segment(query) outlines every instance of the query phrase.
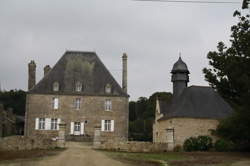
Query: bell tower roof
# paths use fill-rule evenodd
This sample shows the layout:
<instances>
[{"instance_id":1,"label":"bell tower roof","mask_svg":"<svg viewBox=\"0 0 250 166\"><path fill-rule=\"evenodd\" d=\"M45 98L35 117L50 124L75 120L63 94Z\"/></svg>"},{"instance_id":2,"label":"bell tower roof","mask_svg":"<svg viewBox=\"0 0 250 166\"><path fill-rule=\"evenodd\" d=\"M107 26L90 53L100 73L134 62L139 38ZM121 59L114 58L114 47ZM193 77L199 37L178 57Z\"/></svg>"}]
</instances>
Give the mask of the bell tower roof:
<instances>
[{"instance_id":1,"label":"bell tower roof","mask_svg":"<svg viewBox=\"0 0 250 166\"><path fill-rule=\"evenodd\" d=\"M176 73L185 73L189 74L189 71L187 66L185 62L183 60L182 62L181 55L176 63L175 62L171 71L171 73L175 74Z\"/></svg>"}]
</instances>

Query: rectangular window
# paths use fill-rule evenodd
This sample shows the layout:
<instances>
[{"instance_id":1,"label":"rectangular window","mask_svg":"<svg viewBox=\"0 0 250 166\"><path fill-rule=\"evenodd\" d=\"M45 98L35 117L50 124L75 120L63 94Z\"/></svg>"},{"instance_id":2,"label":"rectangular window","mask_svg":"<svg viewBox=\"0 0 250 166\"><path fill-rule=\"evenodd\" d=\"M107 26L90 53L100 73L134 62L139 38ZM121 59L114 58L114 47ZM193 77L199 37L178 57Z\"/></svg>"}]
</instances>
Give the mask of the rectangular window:
<instances>
[{"instance_id":1,"label":"rectangular window","mask_svg":"<svg viewBox=\"0 0 250 166\"><path fill-rule=\"evenodd\" d=\"M45 130L45 118L39 118L39 128L37 129L41 130Z\"/></svg>"},{"instance_id":2,"label":"rectangular window","mask_svg":"<svg viewBox=\"0 0 250 166\"><path fill-rule=\"evenodd\" d=\"M58 121L57 118L52 118L51 121L51 130L57 130L58 125Z\"/></svg>"},{"instance_id":3,"label":"rectangular window","mask_svg":"<svg viewBox=\"0 0 250 166\"><path fill-rule=\"evenodd\" d=\"M76 98L75 101L75 109L78 110L80 109L81 101L81 99L80 98Z\"/></svg>"},{"instance_id":4,"label":"rectangular window","mask_svg":"<svg viewBox=\"0 0 250 166\"><path fill-rule=\"evenodd\" d=\"M110 99L106 99L105 102L105 111L111 111L112 109L112 101Z\"/></svg>"},{"instance_id":5,"label":"rectangular window","mask_svg":"<svg viewBox=\"0 0 250 166\"><path fill-rule=\"evenodd\" d=\"M80 122L74 122L74 131L79 132L80 132Z\"/></svg>"},{"instance_id":6,"label":"rectangular window","mask_svg":"<svg viewBox=\"0 0 250 166\"><path fill-rule=\"evenodd\" d=\"M104 131L111 131L111 120L105 120L104 123Z\"/></svg>"},{"instance_id":7,"label":"rectangular window","mask_svg":"<svg viewBox=\"0 0 250 166\"><path fill-rule=\"evenodd\" d=\"M57 98L53 98L53 109L58 109L59 107L59 99Z\"/></svg>"}]
</instances>

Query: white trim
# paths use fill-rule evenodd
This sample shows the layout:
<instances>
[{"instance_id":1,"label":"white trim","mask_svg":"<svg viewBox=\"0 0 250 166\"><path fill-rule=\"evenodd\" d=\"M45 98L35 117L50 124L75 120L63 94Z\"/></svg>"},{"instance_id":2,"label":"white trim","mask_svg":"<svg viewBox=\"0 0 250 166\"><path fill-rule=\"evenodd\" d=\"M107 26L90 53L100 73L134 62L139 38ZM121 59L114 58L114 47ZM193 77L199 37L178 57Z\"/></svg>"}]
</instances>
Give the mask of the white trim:
<instances>
[{"instance_id":1,"label":"white trim","mask_svg":"<svg viewBox=\"0 0 250 166\"><path fill-rule=\"evenodd\" d=\"M114 120L111 120L111 132L115 131L114 130Z\"/></svg>"},{"instance_id":2,"label":"white trim","mask_svg":"<svg viewBox=\"0 0 250 166\"><path fill-rule=\"evenodd\" d=\"M51 130L51 119L49 118L45 118L45 130Z\"/></svg>"},{"instance_id":3,"label":"white trim","mask_svg":"<svg viewBox=\"0 0 250 166\"><path fill-rule=\"evenodd\" d=\"M101 120L101 131L104 131L105 125L105 120Z\"/></svg>"},{"instance_id":4,"label":"white trim","mask_svg":"<svg viewBox=\"0 0 250 166\"><path fill-rule=\"evenodd\" d=\"M57 120L57 129L58 131L60 127L59 126L60 122L61 124L61 119L59 117Z\"/></svg>"},{"instance_id":5,"label":"white trim","mask_svg":"<svg viewBox=\"0 0 250 166\"><path fill-rule=\"evenodd\" d=\"M74 122L69 123L71 124L70 127L70 134L73 135L74 131Z\"/></svg>"},{"instance_id":6,"label":"white trim","mask_svg":"<svg viewBox=\"0 0 250 166\"><path fill-rule=\"evenodd\" d=\"M80 127L80 134L82 135L86 134L84 132L84 126L85 128L84 123L85 122L81 122Z\"/></svg>"},{"instance_id":7,"label":"white trim","mask_svg":"<svg viewBox=\"0 0 250 166\"><path fill-rule=\"evenodd\" d=\"M39 128L39 118L35 118L35 130L38 130Z\"/></svg>"}]
</instances>

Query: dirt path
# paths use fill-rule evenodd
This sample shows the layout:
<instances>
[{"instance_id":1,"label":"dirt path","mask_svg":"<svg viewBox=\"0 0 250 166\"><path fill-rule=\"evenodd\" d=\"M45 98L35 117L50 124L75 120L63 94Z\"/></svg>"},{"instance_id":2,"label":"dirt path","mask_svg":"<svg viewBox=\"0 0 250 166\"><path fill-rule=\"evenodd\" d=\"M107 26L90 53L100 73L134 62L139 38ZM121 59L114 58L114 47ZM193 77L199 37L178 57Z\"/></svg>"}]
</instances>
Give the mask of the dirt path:
<instances>
[{"instance_id":1,"label":"dirt path","mask_svg":"<svg viewBox=\"0 0 250 166\"><path fill-rule=\"evenodd\" d=\"M109 158L105 155L100 152L92 150L91 147L83 144L82 143L68 142L67 145L68 149L58 155L50 157L45 157L41 159L27 160L20 160L11 162L3 163L5 164L0 164L0 166L101 166L129 166L120 162Z\"/></svg>"}]
</instances>

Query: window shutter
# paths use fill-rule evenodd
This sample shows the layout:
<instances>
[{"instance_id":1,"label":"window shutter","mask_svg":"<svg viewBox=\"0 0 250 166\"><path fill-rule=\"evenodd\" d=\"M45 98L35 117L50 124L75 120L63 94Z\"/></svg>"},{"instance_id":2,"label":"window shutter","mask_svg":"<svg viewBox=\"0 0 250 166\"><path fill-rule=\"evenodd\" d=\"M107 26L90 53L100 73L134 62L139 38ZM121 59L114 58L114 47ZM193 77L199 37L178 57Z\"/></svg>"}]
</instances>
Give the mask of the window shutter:
<instances>
[{"instance_id":1,"label":"window shutter","mask_svg":"<svg viewBox=\"0 0 250 166\"><path fill-rule=\"evenodd\" d=\"M45 130L50 130L51 128L51 119L49 118L45 118Z\"/></svg>"},{"instance_id":2,"label":"window shutter","mask_svg":"<svg viewBox=\"0 0 250 166\"><path fill-rule=\"evenodd\" d=\"M57 130L59 130L59 124L61 123L61 119L59 117L57 120Z\"/></svg>"},{"instance_id":3,"label":"window shutter","mask_svg":"<svg viewBox=\"0 0 250 166\"><path fill-rule=\"evenodd\" d=\"M114 120L111 120L111 130L113 133L114 129Z\"/></svg>"},{"instance_id":4,"label":"window shutter","mask_svg":"<svg viewBox=\"0 0 250 166\"><path fill-rule=\"evenodd\" d=\"M74 122L71 122L70 129L70 134L73 135L74 131Z\"/></svg>"},{"instance_id":5,"label":"window shutter","mask_svg":"<svg viewBox=\"0 0 250 166\"><path fill-rule=\"evenodd\" d=\"M39 118L35 118L35 130L38 130L39 128Z\"/></svg>"},{"instance_id":6,"label":"window shutter","mask_svg":"<svg viewBox=\"0 0 250 166\"><path fill-rule=\"evenodd\" d=\"M57 98L55 98L54 109L58 109L59 107L59 99Z\"/></svg>"},{"instance_id":7,"label":"window shutter","mask_svg":"<svg viewBox=\"0 0 250 166\"><path fill-rule=\"evenodd\" d=\"M80 135L84 135L84 122L81 122L80 131Z\"/></svg>"},{"instance_id":8,"label":"window shutter","mask_svg":"<svg viewBox=\"0 0 250 166\"><path fill-rule=\"evenodd\" d=\"M101 123L101 131L104 131L105 121L106 120L102 120Z\"/></svg>"}]
</instances>

